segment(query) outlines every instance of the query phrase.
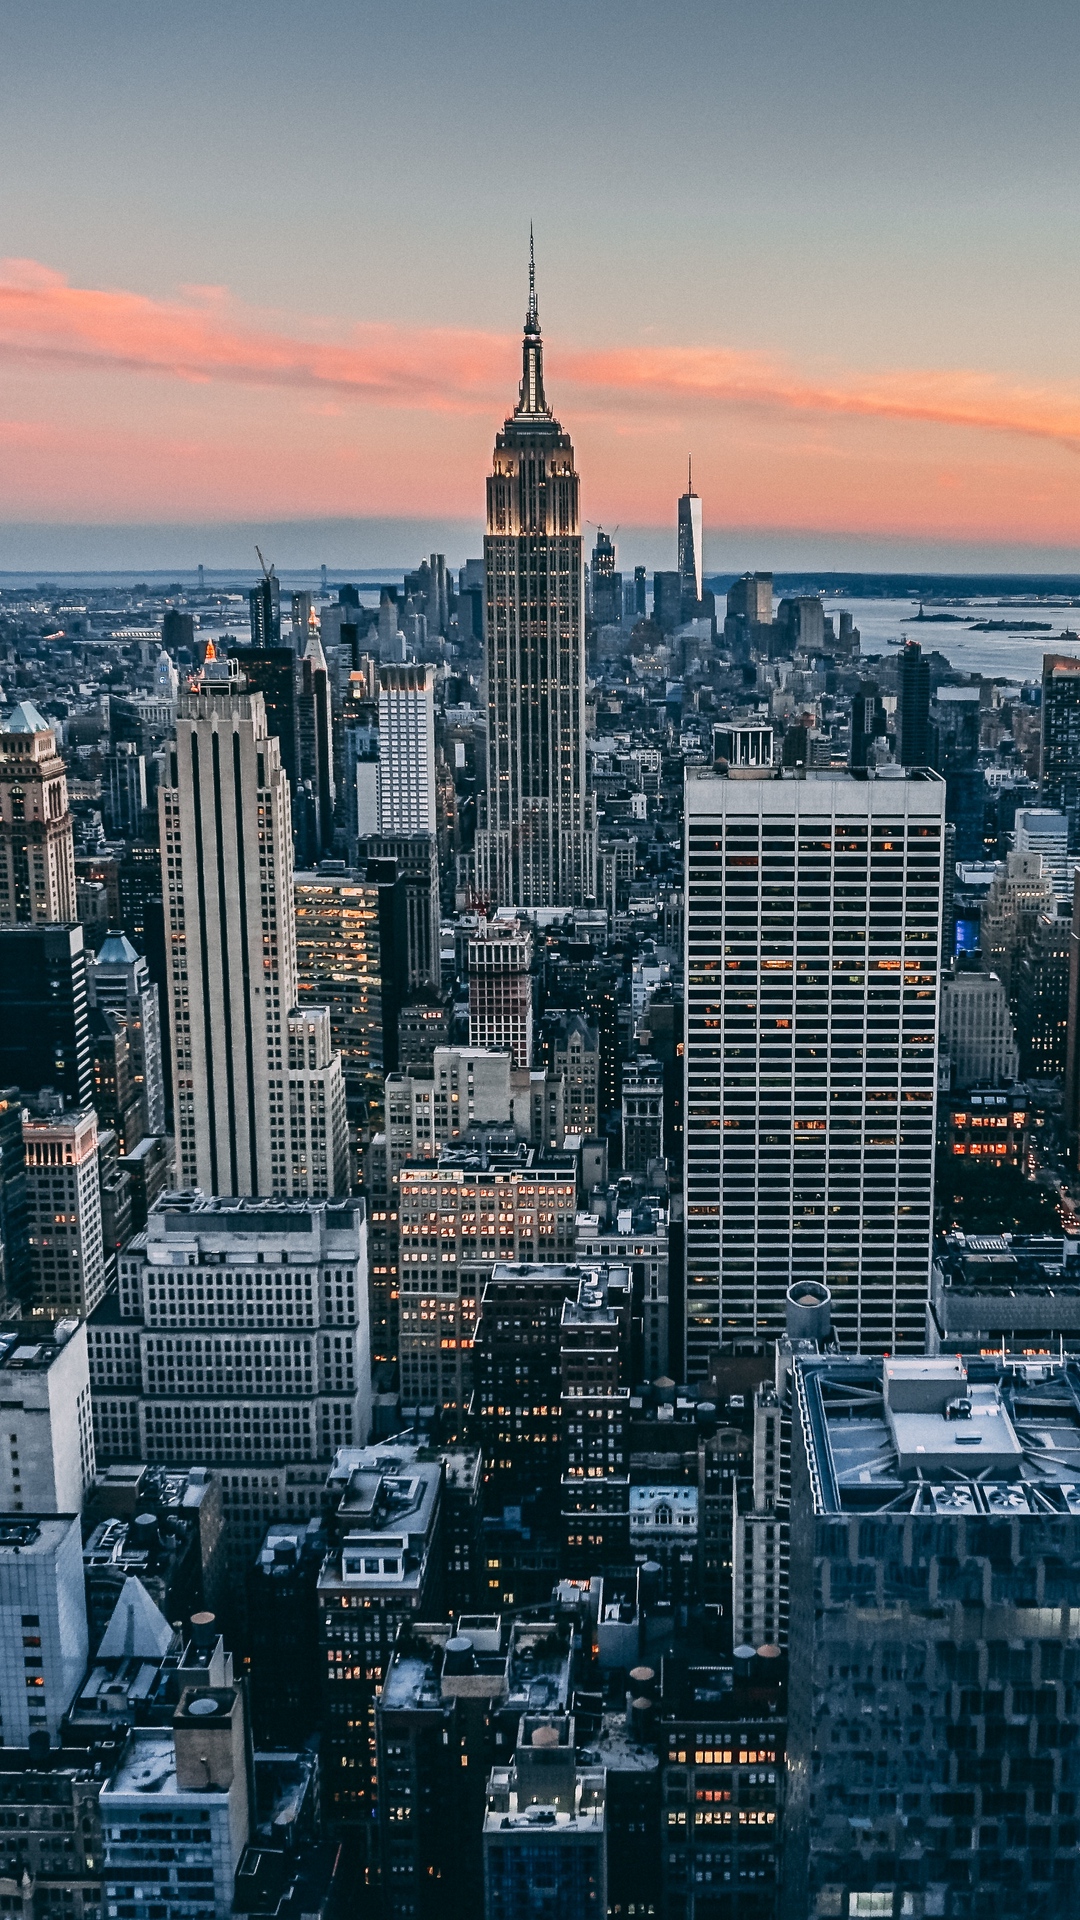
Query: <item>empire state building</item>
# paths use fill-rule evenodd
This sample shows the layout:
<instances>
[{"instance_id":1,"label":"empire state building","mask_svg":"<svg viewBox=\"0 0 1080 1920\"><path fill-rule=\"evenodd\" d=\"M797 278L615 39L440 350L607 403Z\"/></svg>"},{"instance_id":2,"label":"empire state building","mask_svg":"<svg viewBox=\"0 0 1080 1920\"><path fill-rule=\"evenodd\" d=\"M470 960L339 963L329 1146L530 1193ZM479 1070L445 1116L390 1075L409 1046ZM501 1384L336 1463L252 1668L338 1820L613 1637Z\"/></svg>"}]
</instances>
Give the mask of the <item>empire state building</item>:
<instances>
[{"instance_id":1,"label":"empire state building","mask_svg":"<svg viewBox=\"0 0 1080 1920\"><path fill-rule=\"evenodd\" d=\"M487 816L477 838L477 882L492 906L544 907L584 905L595 891L595 838L591 797L586 793L583 553L573 445L546 402L533 258L530 243L530 291L524 330L522 378L517 406L496 438L492 473L487 484L486 580Z\"/></svg>"}]
</instances>

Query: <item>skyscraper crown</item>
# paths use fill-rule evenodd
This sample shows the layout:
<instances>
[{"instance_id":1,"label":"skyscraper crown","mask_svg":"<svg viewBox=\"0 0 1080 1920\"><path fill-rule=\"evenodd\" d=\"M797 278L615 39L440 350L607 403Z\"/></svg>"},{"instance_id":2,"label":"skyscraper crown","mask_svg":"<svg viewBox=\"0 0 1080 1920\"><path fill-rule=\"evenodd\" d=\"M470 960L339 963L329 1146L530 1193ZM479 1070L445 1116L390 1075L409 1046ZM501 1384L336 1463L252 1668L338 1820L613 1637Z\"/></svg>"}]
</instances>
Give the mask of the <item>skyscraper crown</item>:
<instances>
[{"instance_id":1,"label":"skyscraper crown","mask_svg":"<svg viewBox=\"0 0 1080 1920\"><path fill-rule=\"evenodd\" d=\"M516 416L551 416L544 392L542 354L542 341L535 286L535 263L533 231L530 223L529 298L524 327L523 348L523 371Z\"/></svg>"}]
</instances>

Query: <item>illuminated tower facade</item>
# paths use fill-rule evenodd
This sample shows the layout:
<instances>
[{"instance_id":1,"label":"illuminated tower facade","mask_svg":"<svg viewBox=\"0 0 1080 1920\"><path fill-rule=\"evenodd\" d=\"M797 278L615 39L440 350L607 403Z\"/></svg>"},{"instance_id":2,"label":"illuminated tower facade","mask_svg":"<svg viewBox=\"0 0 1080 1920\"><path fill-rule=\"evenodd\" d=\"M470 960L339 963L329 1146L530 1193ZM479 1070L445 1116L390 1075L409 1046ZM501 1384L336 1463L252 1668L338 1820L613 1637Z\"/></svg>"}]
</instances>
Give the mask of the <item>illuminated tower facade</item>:
<instances>
[{"instance_id":1,"label":"illuminated tower facade","mask_svg":"<svg viewBox=\"0 0 1080 1920\"><path fill-rule=\"evenodd\" d=\"M518 405L498 435L487 491L486 576L487 815L477 839L478 883L491 904L526 908L583 904L594 897L595 840L591 801L586 792L583 561L578 482L572 443L546 403L533 263L530 252L530 294L523 339L523 369Z\"/></svg>"}]
</instances>

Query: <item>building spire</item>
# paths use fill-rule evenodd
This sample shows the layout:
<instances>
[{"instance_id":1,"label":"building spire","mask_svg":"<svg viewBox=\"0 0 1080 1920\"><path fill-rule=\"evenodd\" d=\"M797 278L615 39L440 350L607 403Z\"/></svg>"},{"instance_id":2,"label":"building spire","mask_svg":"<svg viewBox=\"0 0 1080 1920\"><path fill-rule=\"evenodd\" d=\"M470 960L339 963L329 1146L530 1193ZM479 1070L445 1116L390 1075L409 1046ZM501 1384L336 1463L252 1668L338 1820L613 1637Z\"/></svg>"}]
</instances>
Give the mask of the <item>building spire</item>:
<instances>
[{"instance_id":1,"label":"building spire","mask_svg":"<svg viewBox=\"0 0 1080 1920\"><path fill-rule=\"evenodd\" d=\"M535 284L535 256L533 228L530 222L529 271L529 297L524 329L523 350L523 371L517 411L517 415L541 415L546 417L549 413L543 388L542 343Z\"/></svg>"},{"instance_id":2,"label":"building spire","mask_svg":"<svg viewBox=\"0 0 1080 1920\"><path fill-rule=\"evenodd\" d=\"M687 492L689 496L693 496L692 469L692 455L688 455L688 477Z\"/></svg>"}]
</instances>

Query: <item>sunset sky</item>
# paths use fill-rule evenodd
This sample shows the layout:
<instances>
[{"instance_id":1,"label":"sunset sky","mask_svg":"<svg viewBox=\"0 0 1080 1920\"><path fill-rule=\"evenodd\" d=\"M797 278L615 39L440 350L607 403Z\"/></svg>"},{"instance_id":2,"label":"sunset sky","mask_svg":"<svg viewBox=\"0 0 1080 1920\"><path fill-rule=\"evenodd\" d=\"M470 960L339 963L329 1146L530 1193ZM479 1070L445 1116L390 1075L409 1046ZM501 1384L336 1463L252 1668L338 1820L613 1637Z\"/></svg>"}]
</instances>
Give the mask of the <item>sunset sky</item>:
<instances>
[{"instance_id":1,"label":"sunset sky","mask_svg":"<svg viewBox=\"0 0 1080 1920\"><path fill-rule=\"evenodd\" d=\"M173 565L190 532L214 529L223 556L234 524L312 523L310 562L326 558L332 523L395 523L348 536L365 565L405 561L454 523L474 551L493 434L516 392L528 228L534 220L549 396L576 443L586 513L658 565L691 450L712 565L912 561L1076 566L1080 561L1080 8L1052 0L800 0L350 1L0 0L0 568L117 562L117 535L88 540L85 527L154 528L132 540L133 565Z\"/></svg>"}]
</instances>

